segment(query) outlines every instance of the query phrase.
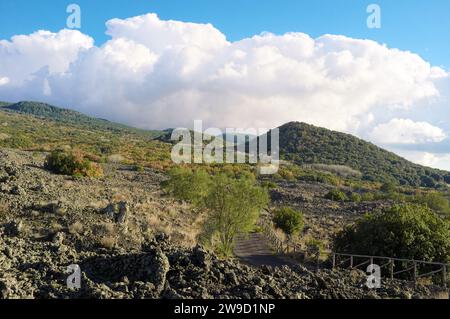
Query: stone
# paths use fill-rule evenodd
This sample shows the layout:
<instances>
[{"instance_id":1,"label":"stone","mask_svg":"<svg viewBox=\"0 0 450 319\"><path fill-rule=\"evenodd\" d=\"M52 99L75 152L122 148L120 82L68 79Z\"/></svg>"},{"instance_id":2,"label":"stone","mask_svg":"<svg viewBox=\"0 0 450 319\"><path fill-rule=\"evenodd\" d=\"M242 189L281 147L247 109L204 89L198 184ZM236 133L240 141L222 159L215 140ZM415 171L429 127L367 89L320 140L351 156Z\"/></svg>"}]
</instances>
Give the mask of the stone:
<instances>
[{"instance_id":1,"label":"stone","mask_svg":"<svg viewBox=\"0 0 450 319\"><path fill-rule=\"evenodd\" d=\"M65 234L62 232L57 232L52 238L52 243L58 246L62 245L64 241L65 237Z\"/></svg>"},{"instance_id":2,"label":"stone","mask_svg":"<svg viewBox=\"0 0 450 319\"><path fill-rule=\"evenodd\" d=\"M119 204L119 212L116 221L117 223L121 224L125 223L129 212L129 206L127 202L121 201Z\"/></svg>"}]
</instances>

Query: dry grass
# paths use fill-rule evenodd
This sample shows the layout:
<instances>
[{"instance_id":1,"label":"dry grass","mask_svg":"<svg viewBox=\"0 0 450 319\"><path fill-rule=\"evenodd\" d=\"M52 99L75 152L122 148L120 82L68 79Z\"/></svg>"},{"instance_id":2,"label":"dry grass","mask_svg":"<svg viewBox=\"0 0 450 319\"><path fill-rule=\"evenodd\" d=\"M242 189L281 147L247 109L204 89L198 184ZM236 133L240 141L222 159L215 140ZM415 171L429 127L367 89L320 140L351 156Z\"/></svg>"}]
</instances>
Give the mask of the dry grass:
<instances>
[{"instance_id":1,"label":"dry grass","mask_svg":"<svg viewBox=\"0 0 450 319\"><path fill-rule=\"evenodd\" d=\"M161 221L159 217L155 215L149 215L147 219L147 224L149 228L154 228L158 227L161 223Z\"/></svg>"},{"instance_id":2,"label":"dry grass","mask_svg":"<svg viewBox=\"0 0 450 319\"><path fill-rule=\"evenodd\" d=\"M124 192L117 192L111 197L111 201L114 202L127 201L129 200L129 196L128 196L124 194L122 193Z\"/></svg>"},{"instance_id":3,"label":"dry grass","mask_svg":"<svg viewBox=\"0 0 450 319\"><path fill-rule=\"evenodd\" d=\"M110 222L106 223L102 223L99 225L98 226L98 233L104 235L111 235L115 233L116 231L115 226L113 223L109 223Z\"/></svg>"},{"instance_id":4,"label":"dry grass","mask_svg":"<svg viewBox=\"0 0 450 319\"><path fill-rule=\"evenodd\" d=\"M110 163L114 163L118 164L123 162L125 161L125 157L120 154L113 154L109 156L108 155L107 162Z\"/></svg>"},{"instance_id":5,"label":"dry grass","mask_svg":"<svg viewBox=\"0 0 450 319\"><path fill-rule=\"evenodd\" d=\"M441 291L435 291L433 292L431 297L434 299L446 300L450 299L449 292L448 290L443 290Z\"/></svg>"},{"instance_id":6,"label":"dry grass","mask_svg":"<svg viewBox=\"0 0 450 319\"><path fill-rule=\"evenodd\" d=\"M53 233L61 232L64 228L62 225L57 222L52 222L49 227L49 230Z\"/></svg>"},{"instance_id":7,"label":"dry grass","mask_svg":"<svg viewBox=\"0 0 450 319\"><path fill-rule=\"evenodd\" d=\"M9 211L9 206L5 203L0 203L0 220L4 220L5 219L7 214Z\"/></svg>"},{"instance_id":8,"label":"dry grass","mask_svg":"<svg viewBox=\"0 0 450 319\"><path fill-rule=\"evenodd\" d=\"M286 242L287 238L286 234L280 229L278 228L274 228L274 233L278 239L284 242Z\"/></svg>"},{"instance_id":9,"label":"dry grass","mask_svg":"<svg viewBox=\"0 0 450 319\"><path fill-rule=\"evenodd\" d=\"M105 236L100 238L99 243L100 246L107 249L112 249L115 247L116 243L116 239L114 236L110 235L111 236Z\"/></svg>"},{"instance_id":10,"label":"dry grass","mask_svg":"<svg viewBox=\"0 0 450 319\"><path fill-rule=\"evenodd\" d=\"M84 228L82 224L83 223L76 221L78 222L72 223L74 224L69 225L68 229L69 233L74 234L78 234L82 233L82 232Z\"/></svg>"}]
</instances>

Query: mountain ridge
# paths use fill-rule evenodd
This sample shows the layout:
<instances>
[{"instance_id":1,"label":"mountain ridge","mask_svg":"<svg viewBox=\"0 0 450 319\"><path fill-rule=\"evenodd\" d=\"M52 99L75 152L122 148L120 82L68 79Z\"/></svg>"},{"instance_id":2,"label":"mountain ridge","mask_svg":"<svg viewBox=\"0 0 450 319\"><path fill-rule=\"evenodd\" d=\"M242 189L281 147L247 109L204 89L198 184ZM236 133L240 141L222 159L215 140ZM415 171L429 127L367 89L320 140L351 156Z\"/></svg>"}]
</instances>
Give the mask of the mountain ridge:
<instances>
[{"instance_id":1,"label":"mountain ridge","mask_svg":"<svg viewBox=\"0 0 450 319\"><path fill-rule=\"evenodd\" d=\"M445 183L450 184L450 173L446 171L423 166L411 162L391 152L350 134L331 130L300 122L291 121L279 127L280 132L280 158L294 162L300 165L314 164L343 165L361 172L364 180L380 182L391 182L403 185L431 187L435 187ZM167 143L170 129L160 131L144 130L113 122L88 116L79 112L54 106L45 103L25 101L16 103L0 102L0 110L21 114L25 114L54 121L59 123L80 126L84 128L105 130L121 134L133 133L145 136L152 139Z\"/></svg>"},{"instance_id":2,"label":"mountain ridge","mask_svg":"<svg viewBox=\"0 0 450 319\"><path fill-rule=\"evenodd\" d=\"M279 127L280 143L280 154L283 159L290 160L300 164L314 164L345 165L362 172L365 180L384 182L397 182L403 185L434 187L440 183L450 183L450 173L446 171L427 167L413 163L392 152L386 150L372 143L349 134L331 130L300 122L289 122Z\"/></svg>"},{"instance_id":3,"label":"mountain ridge","mask_svg":"<svg viewBox=\"0 0 450 319\"><path fill-rule=\"evenodd\" d=\"M62 123L73 124L91 127L104 130L130 132L157 137L163 133L157 130L145 130L114 122L104 119L89 116L83 113L73 110L59 107L45 103L32 101L19 101L21 102L14 103L0 102L0 108L4 110L24 114L32 115L38 117L56 121Z\"/></svg>"}]
</instances>

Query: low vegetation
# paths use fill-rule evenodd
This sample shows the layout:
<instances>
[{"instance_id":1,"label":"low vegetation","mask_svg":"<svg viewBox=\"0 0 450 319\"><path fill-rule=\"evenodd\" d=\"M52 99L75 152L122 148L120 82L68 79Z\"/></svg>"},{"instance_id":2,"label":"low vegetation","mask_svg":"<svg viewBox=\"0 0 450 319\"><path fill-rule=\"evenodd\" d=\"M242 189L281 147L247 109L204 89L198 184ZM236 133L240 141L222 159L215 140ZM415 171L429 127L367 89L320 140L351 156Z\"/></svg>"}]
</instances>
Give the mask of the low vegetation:
<instances>
[{"instance_id":1,"label":"low vegetation","mask_svg":"<svg viewBox=\"0 0 450 319\"><path fill-rule=\"evenodd\" d=\"M289 207L285 207L275 210L273 219L275 226L283 231L287 236L292 237L298 235L302 231L304 227L304 220L302 212L293 209Z\"/></svg>"},{"instance_id":2,"label":"low vegetation","mask_svg":"<svg viewBox=\"0 0 450 319\"><path fill-rule=\"evenodd\" d=\"M57 150L48 155L46 159L45 167L53 172L59 174L75 176L80 177L92 177L97 178L103 176L103 170L101 166L97 163L95 163L86 158L82 152L78 151L72 151L68 152Z\"/></svg>"},{"instance_id":3,"label":"low vegetation","mask_svg":"<svg viewBox=\"0 0 450 319\"><path fill-rule=\"evenodd\" d=\"M414 204L400 204L376 213L368 214L362 219L358 221L353 225L347 227L335 237L334 245L335 251L380 256L387 256L428 261L445 262L450 262L450 226L449 222L442 219L429 208L425 206Z\"/></svg>"},{"instance_id":4,"label":"low vegetation","mask_svg":"<svg viewBox=\"0 0 450 319\"><path fill-rule=\"evenodd\" d=\"M325 195L325 198L334 201L347 201L348 199L347 195L342 191L338 189L333 189Z\"/></svg>"}]
</instances>

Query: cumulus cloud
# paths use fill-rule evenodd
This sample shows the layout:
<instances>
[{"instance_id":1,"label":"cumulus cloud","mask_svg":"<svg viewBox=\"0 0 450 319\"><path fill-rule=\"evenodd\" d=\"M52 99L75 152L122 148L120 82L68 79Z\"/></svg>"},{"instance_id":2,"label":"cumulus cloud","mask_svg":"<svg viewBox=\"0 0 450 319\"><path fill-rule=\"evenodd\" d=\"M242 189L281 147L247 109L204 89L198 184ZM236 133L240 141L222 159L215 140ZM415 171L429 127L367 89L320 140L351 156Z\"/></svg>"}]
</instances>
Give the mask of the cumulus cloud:
<instances>
[{"instance_id":1,"label":"cumulus cloud","mask_svg":"<svg viewBox=\"0 0 450 319\"><path fill-rule=\"evenodd\" d=\"M440 128L432 125L426 122L415 122L409 119L399 119L395 118L387 123L380 124L375 127L372 132L372 137L375 142L386 144L412 144L433 143L442 142L447 137L444 131Z\"/></svg>"},{"instance_id":2,"label":"cumulus cloud","mask_svg":"<svg viewBox=\"0 0 450 319\"><path fill-rule=\"evenodd\" d=\"M56 74L66 72L70 64L78 58L80 52L88 49L93 46L93 39L77 31L63 30L57 33L53 33L48 31L38 31L30 35L18 35L13 37L10 41L0 40L0 74L9 78L12 86L22 84L43 68L47 68L49 74Z\"/></svg>"},{"instance_id":3,"label":"cumulus cloud","mask_svg":"<svg viewBox=\"0 0 450 319\"><path fill-rule=\"evenodd\" d=\"M107 33L112 39L100 47L93 46L93 39L77 31L63 30L57 33L39 31L30 35L15 36L9 41L0 41L0 78L9 79L0 82L0 99L11 100L35 99L70 107L92 115L146 128L191 127L194 119L202 119L207 126L227 127L273 127L289 121L301 121L363 136L372 130L377 138L392 138L378 133L377 125L388 122L402 113L415 111L437 104L442 98L442 83L449 80L449 74L441 68L433 66L414 53L393 49L373 41L354 39L345 36L329 35L313 38L303 33L289 33L282 35L265 33L234 42L227 41L226 36L212 25L161 20L154 13L126 19L114 19L107 22ZM409 142L440 139L441 131L418 122L412 124L412 129L420 129L420 135L406 135ZM449 112L441 106L440 112ZM388 113L393 116L385 118Z\"/></svg>"},{"instance_id":4,"label":"cumulus cloud","mask_svg":"<svg viewBox=\"0 0 450 319\"><path fill-rule=\"evenodd\" d=\"M400 149L393 149L396 153L418 164L430 167L436 167L445 170L450 171L450 154L438 154L426 152L416 151L407 151Z\"/></svg>"}]
</instances>

